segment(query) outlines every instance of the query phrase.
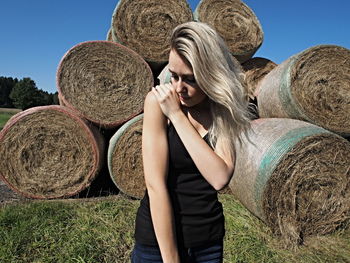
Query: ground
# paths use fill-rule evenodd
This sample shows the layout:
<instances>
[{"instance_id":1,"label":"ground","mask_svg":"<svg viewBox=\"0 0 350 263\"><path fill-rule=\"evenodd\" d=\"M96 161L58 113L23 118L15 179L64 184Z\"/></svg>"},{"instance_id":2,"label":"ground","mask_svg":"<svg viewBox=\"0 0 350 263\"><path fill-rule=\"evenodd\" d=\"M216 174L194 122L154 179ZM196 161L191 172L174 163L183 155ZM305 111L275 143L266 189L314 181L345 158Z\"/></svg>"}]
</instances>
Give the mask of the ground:
<instances>
[{"instance_id":1,"label":"ground","mask_svg":"<svg viewBox=\"0 0 350 263\"><path fill-rule=\"evenodd\" d=\"M24 198L13 191L0 179L0 206L5 204L14 202L24 200Z\"/></svg>"}]
</instances>

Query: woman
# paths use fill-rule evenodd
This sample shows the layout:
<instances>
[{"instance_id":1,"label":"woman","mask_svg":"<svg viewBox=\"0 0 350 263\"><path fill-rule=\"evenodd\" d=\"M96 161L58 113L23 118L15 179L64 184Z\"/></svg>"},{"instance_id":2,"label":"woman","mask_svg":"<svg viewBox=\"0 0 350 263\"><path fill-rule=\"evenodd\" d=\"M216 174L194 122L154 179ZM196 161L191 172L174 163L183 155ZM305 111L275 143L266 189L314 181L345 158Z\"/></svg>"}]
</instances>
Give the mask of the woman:
<instances>
[{"instance_id":1,"label":"woman","mask_svg":"<svg viewBox=\"0 0 350 263\"><path fill-rule=\"evenodd\" d=\"M217 192L228 184L234 169L234 141L240 141L240 134L245 134L249 126L249 116L245 94L241 81L240 65L231 57L229 50L216 32L207 25L199 22L188 22L175 28L172 34L168 68L171 74L171 83L154 87L145 98L142 143L142 150L145 180L147 190L137 213L135 236L136 242L132 255L132 262L222 262L223 254L224 220L222 207L217 197Z\"/></svg>"}]
</instances>

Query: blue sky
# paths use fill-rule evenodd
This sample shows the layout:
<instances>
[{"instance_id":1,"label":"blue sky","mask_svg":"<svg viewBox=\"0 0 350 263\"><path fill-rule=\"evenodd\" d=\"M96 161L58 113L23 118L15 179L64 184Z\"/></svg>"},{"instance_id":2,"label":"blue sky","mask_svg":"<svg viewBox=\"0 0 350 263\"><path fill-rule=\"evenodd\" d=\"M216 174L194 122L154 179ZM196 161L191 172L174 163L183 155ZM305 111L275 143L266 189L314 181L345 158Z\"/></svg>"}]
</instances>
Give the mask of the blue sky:
<instances>
[{"instance_id":1,"label":"blue sky","mask_svg":"<svg viewBox=\"0 0 350 263\"><path fill-rule=\"evenodd\" d=\"M35 81L38 88L52 93L56 91L56 70L61 59L67 50L79 43L91 40L105 40L107 32L110 27L112 13L118 1L114 0L16 0L0 0L0 76L21 78L29 77ZM284 1L280 0L245 0L244 2L254 11L262 26L264 33L264 42L260 48L254 56L265 57L279 64L291 56L312 46L320 44L336 44L350 49L350 0L321 0L315 1L303 0ZM189 4L193 10L200 0L189 0Z\"/></svg>"}]
</instances>

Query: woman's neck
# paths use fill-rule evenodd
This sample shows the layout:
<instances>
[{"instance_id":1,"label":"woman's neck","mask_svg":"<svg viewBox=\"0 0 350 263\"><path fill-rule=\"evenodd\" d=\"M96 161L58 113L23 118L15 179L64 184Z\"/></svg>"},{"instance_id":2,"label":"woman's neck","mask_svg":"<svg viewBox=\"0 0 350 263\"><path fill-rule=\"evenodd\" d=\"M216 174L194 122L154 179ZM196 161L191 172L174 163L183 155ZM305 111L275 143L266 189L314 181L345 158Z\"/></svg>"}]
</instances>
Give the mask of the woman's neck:
<instances>
[{"instance_id":1,"label":"woman's neck","mask_svg":"<svg viewBox=\"0 0 350 263\"><path fill-rule=\"evenodd\" d=\"M198 131L204 128L204 130L208 130L212 123L212 117L210 111L210 107L209 100L206 99L205 101L201 102L201 103L191 107L187 107L183 106L182 109L184 113L190 121L192 124Z\"/></svg>"}]
</instances>

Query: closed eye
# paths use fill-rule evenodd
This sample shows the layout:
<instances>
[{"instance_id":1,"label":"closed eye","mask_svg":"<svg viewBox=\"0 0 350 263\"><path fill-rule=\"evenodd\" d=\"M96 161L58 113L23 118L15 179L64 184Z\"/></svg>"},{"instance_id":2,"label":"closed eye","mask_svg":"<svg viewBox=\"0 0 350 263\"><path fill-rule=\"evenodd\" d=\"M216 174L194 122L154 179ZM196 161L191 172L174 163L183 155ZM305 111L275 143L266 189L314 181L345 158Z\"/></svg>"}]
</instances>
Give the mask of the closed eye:
<instances>
[{"instance_id":1,"label":"closed eye","mask_svg":"<svg viewBox=\"0 0 350 263\"><path fill-rule=\"evenodd\" d=\"M184 83L185 82L190 85L192 86L197 84L195 78L194 77L192 78L188 78L184 79Z\"/></svg>"},{"instance_id":2,"label":"closed eye","mask_svg":"<svg viewBox=\"0 0 350 263\"><path fill-rule=\"evenodd\" d=\"M183 81L192 86L196 85L197 84L195 79L194 76L195 75L183 75L182 77L181 75L182 81ZM175 73L170 71L171 75L171 77L174 81L178 82L180 78L180 76Z\"/></svg>"},{"instance_id":3,"label":"closed eye","mask_svg":"<svg viewBox=\"0 0 350 263\"><path fill-rule=\"evenodd\" d=\"M171 78L172 78L176 81L180 80L179 79L179 76L173 73L171 74Z\"/></svg>"}]
</instances>

